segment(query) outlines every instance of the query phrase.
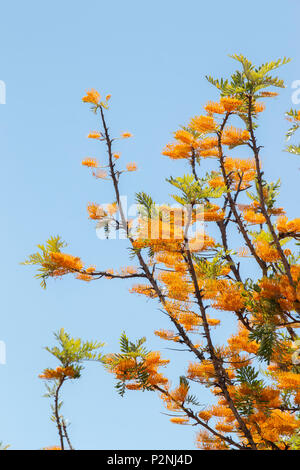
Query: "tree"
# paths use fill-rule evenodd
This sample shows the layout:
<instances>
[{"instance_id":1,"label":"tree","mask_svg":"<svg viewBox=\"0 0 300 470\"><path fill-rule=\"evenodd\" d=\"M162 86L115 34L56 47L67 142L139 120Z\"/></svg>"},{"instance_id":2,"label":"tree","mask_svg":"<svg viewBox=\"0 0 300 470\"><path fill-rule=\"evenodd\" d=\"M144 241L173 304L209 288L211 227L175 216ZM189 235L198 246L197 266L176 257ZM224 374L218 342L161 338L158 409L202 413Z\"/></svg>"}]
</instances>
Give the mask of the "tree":
<instances>
[{"instance_id":1,"label":"tree","mask_svg":"<svg viewBox=\"0 0 300 470\"><path fill-rule=\"evenodd\" d=\"M102 354L97 351L105 345L102 343L88 341L84 342L79 338L74 339L62 329L54 335L59 345L52 348L46 347L47 351L60 361L60 365L54 369L46 368L39 377L53 384L50 386L46 383L47 392L44 396L53 399L51 406L52 414L51 419L56 425L61 446L49 447L44 450L65 450L67 444L70 450L74 449L71 443L68 431L68 422L61 413L63 403L60 397L60 393L63 386L67 381L78 379L80 378L83 367L82 363L88 361L103 362Z\"/></svg>"},{"instance_id":2,"label":"tree","mask_svg":"<svg viewBox=\"0 0 300 470\"><path fill-rule=\"evenodd\" d=\"M110 94L103 101L96 90L89 90L82 101L92 104L92 112L100 116L101 129L88 135L107 146L107 163L101 166L95 158L84 159L82 164L92 170L93 177L110 179L114 194L112 203L107 208L95 203L88 204L88 214L108 236L111 229L125 232L137 266L115 271L84 266L80 258L62 252L63 242L59 237L53 238L26 262L39 266L39 276L44 287L48 278L74 274L79 279L89 282L100 278L113 279L127 278L138 279L131 291L156 300L169 319L173 330L155 330L156 335L190 351L193 361L187 367L186 375L180 377L178 387L172 389L166 376L158 370L169 362L161 358L160 353L146 350L144 338L132 343L123 332L121 339L121 352L104 356L105 367L117 377L117 389L122 395L127 390L156 390L172 416L171 421L178 424L192 424L199 427L197 445L203 449L259 449L280 450L293 449L299 447L300 375L297 329L300 325L300 272L299 255L300 219L288 220L283 209L275 206L281 182L268 182L262 170L260 151L262 147L256 136L259 115L266 108L261 99L277 96L269 87L284 88L284 82L272 73L290 60L285 58L256 67L242 55L233 55L241 67L228 79L206 78L220 92L219 102L209 101L204 108L205 114L193 117L187 126L174 132L174 142L167 145L162 153L172 159L183 159L189 169L187 174L166 180L179 192L172 197L178 205L157 206L150 195L140 192L135 196L139 205L138 228L134 229L134 220L127 217L120 196L120 182L124 172L136 171L136 163L128 164L126 170L120 168L119 154L113 151L117 138L111 137L106 119ZM237 327L221 346L216 343L215 331L227 318L230 313ZM191 392L205 385L211 392L215 403L199 410L198 396ZM253 279L245 278L241 267L249 258L256 262L256 275ZM293 132L298 128L300 115L292 110L288 115L293 121ZM235 232L242 242L242 248L238 249L229 243ZM243 148L248 158L237 158L227 155ZM122 138L131 138L130 132L124 132ZM241 129L231 124L240 121Z\"/></svg>"}]
</instances>

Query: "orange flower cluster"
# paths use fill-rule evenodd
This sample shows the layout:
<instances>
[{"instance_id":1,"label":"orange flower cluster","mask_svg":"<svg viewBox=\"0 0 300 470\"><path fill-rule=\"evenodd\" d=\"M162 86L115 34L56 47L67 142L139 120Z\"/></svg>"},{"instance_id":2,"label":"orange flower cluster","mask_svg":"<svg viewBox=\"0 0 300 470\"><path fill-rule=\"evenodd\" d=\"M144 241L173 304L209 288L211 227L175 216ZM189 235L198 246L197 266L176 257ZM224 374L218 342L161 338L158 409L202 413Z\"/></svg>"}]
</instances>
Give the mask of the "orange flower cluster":
<instances>
[{"instance_id":1,"label":"orange flower cluster","mask_svg":"<svg viewBox=\"0 0 300 470\"><path fill-rule=\"evenodd\" d=\"M252 413L248 416L243 418L247 426L253 437L258 449L266 449L269 443L272 442L278 447L284 449L283 438L292 434L299 426L299 422L295 416L288 412L277 409L282 406L282 401L280 397L280 391L270 386L257 390L244 384L235 387L234 402L243 399L247 402L251 402L253 407ZM199 413L199 417L207 420L213 417L219 418L215 427L215 429L223 434L231 433L238 426L232 411L226 404L226 400L222 397L218 400L218 404L205 411ZM224 441L217 439L217 446L215 447L215 438L209 436L201 431L197 438L198 446L202 448L221 448L225 445ZM233 389L233 386L228 386L229 390Z\"/></svg>"},{"instance_id":2,"label":"orange flower cluster","mask_svg":"<svg viewBox=\"0 0 300 470\"><path fill-rule=\"evenodd\" d=\"M165 330L156 330L155 329L154 334L162 339L169 341L179 342L179 336L174 333L173 331Z\"/></svg>"},{"instance_id":3,"label":"orange flower cluster","mask_svg":"<svg viewBox=\"0 0 300 470\"><path fill-rule=\"evenodd\" d=\"M274 92L264 91L263 90L260 94L261 97L274 97L278 96L278 93Z\"/></svg>"},{"instance_id":4,"label":"orange flower cluster","mask_svg":"<svg viewBox=\"0 0 300 470\"><path fill-rule=\"evenodd\" d=\"M220 176L216 176L212 178L208 181L208 183L211 187L215 189L216 188L221 188L226 186L224 182L224 181L223 177Z\"/></svg>"},{"instance_id":5,"label":"orange flower cluster","mask_svg":"<svg viewBox=\"0 0 300 470\"><path fill-rule=\"evenodd\" d=\"M219 155L219 149L217 147L213 147L213 148L205 150L200 150L200 156L203 158L211 158L218 157Z\"/></svg>"},{"instance_id":6,"label":"orange flower cluster","mask_svg":"<svg viewBox=\"0 0 300 470\"><path fill-rule=\"evenodd\" d=\"M225 97L224 97L220 99L220 102L222 106L223 106L226 112L232 112L238 110L238 108L244 103L240 100L235 98Z\"/></svg>"},{"instance_id":7,"label":"orange flower cluster","mask_svg":"<svg viewBox=\"0 0 300 470\"><path fill-rule=\"evenodd\" d=\"M258 255L263 261L272 263L277 261L281 259L280 254L276 248L265 240L258 240L254 242L255 248Z\"/></svg>"},{"instance_id":8,"label":"orange flower cluster","mask_svg":"<svg viewBox=\"0 0 300 470\"><path fill-rule=\"evenodd\" d=\"M82 161L82 165L84 166L96 168L98 167L98 161L94 158L87 158Z\"/></svg>"},{"instance_id":9,"label":"orange flower cluster","mask_svg":"<svg viewBox=\"0 0 300 470\"><path fill-rule=\"evenodd\" d=\"M87 91L85 96L82 99L83 102L91 103L96 105L99 103L100 99L101 98L99 93L94 89L90 89L92 90Z\"/></svg>"},{"instance_id":10,"label":"orange flower cluster","mask_svg":"<svg viewBox=\"0 0 300 470\"><path fill-rule=\"evenodd\" d=\"M142 388L139 378L139 366L143 366L144 371L149 374L147 384L149 386L161 385L166 387L168 381L162 374L158 372L158 368L167 365L170 361L161 359L160 352L154 351L147 354L145 358L142 362L137 362L137 359L133 358L124 358L117 355L112 355L106 356L105 360L110 372L114 374L117 379L126 382L126 388L133 390L138 390Z\"/></svg>"},{"instance_id":11,"label":"orange flower cluster","mask_svg":"<svg viewBox=\"0 0 300 470\"><path fill-rule=\"evenodd\" d=\"M179 424L183 425L188 423L189 422L189 418L181 417L174 417L170 418L170 420L172 423Z\"/></svg>"},{"instance_id":12,"label":"orange flower cluster","mask_svg":"<svg viewBox=\"0 0 300 470\"><path fill-rule=\"evenodd\" d=\"M227 157L225 161L225 169L229 172L236 172L243 173L250 172L250 171L254 172L256 167L254 159L240 159Z\"/></svg>"},{"instance_id":13,"label":"orange flower cluster","mask_svg":"<svg viewBox=\"0 0 300 470\"><path fill-rule=\"evenodd\" d=\"M207 360L203 360L200 364L199 362L189 364L187 372L187 377L192 380L198 382L205 384L210 385L215 382L216 378L216 373L213 365L211 361Z\"/></svg>"},{"instance_id":14,"label":"orange flower cluster","mask_svg":"<svg viewBox=\"0 0 300 470\"><path fill-rule=\"evenodd\" d=\"M249 332L244 326L240 326L237 334L233 335L228 339L228 343L230 354L237 358L236 354L238 354L242 352L246 352L250 354L254 354L258 352L259 347L258 343L249 339ZM241 367L242 362L238 360L237 363L237 367Z\"/></svg>"},{"instance_id":15,"label":"orange flower cluster","mask_svg":"<svg viewBox=\"0 0 300 470\"><path fill-rule=\"evenodd\" d=\"M198 413L199 418L205 421L209 421L210 418L211 420L212 414L211 412L207 410L203 410Z\"/></svg>"},{"instance_id":16,"label":"orange flower cluster","mask_svg":"<svg viewBox=\"0 0 300 470\"><path fill-rule=\"evenodd\" d=\"M203 115L199 116L195 116L193 119L192 117L190 124L190 128L200 133L210 133L216 131L217 126L216 122L212 116L208 116Z\"/></svg>"},{"instance_id":17,"label":"orange flower cluster","mask_svg":"<svg viewBox=\"0 0 300 470\"><path fill-rule=\"evenodd\" d=\"M107 214L101 206L95 203L89 203L87 207L88 215L89 213L89 218L93 220L99 220L106 216L107 216Z\"/></svg>"},{"instance_id":18,"label":"orange flower cluster","mask_svg":"<svg viewBox=\"0 0 300 470\"><path fill-rule=\"evenodd\" d=\"M191 287L188 282L188 278L180 272L162 271L159 275L158 279L163 282L166 287L168 291L168 297L176 300L187 301L189 297L189 295L192 291Z\"/></svg>"},{"instance_id":19,"label":"orange flower cluster","mask_svg":"<svg viewBox=\"0 0 300 470\"><path fill-rule=\"evenodd\" d=\"M154 298L157 297L157 294L151 285L143 284L136 284L132 286L132 287L129 291L130 293L134 293L144 295L150 298Z\"/></svg>"},{"instance_id":20,"label":"orange flower cluster","mask_svg":"<svg viewBox=\"0 0 300 470\"><path fill-rule=\"evenodd\" d=\"M199 287L202 289L204 299L215 299L218 295L220 291L226 284L224 280L222 279L206 279L202 272L197 270L198 283Z\"/></svg>"},{"instance_id":21,"label":"orange flower cluster","mask_svg":"<svg viewBox=\"0 0 300 470\"><path fill-rule=\"evenodd\" d=\"M79 271L83 268L83 264L80 258L68 254L57 252L50 252L50 256L53 263L57 266L57 270L55 271L54 271L53 275L58 276L68 273L68 272Z\"/></svg>"},{"instance_id":22,"label":"orange flower cluster","mask_svg":"<svg viewBox=\"0 0 300 470\"><path fill-rule=\"evenodd\" d=\"M265 104L261 102L255 102L254 105L254 111L257 113L263 112L265 109Z\"/></svg>"},{"instance_id":23,"label":"orange flower cluster","mask_svg":"<svg viewBox=\"0 0 300 470\"><path fill-rule=\"evenodd\" d=\"M256 174L255 171L255 161L252 159L239 159L227 157L224 163L225 169L227 174L235 185L236 190L239 185L240 189L244 189L249 186L249 183L254 180Z\"/></svg>"},{"instance_id":24,"label":"orange flower cluster","mask_svg":"<svg viewBox=\"0 0 300 470\"><path fill-rule=\"evenodd\" d=\"M202 138L202 140L198 140L193 134L185 130L179 130L173 134L177 142L172 144L168 144L163 150L162 154L168 156L172 159L189 159L197 157L214 157L220 155L217 147L218 143L217 137ZM194 131L198 125L197 131L200 132L200 128L206 130L201 132L210 132L216 124L211 116L200 116L192 119L191 129L194 125Z\"/></svg>"},{"instance_id":25,"label":"orange flower cluster","mask_svg":"<svg viewBox=\"0 0 300 470\"><path fill-rule=\"evenodd\" d=\"M217 147L218 143L218 138L216 137L208 137L204 139L202 139L199 143L200 149L203 150L209 150Z\"/></svg>"},{"instance_id":26,"label":"orange flower cluster","mask_svg":"<svg viewBox=\"0 0 300 470\"><path fill-rule=\"evenodd\" d=\"M219 206L215 205L209 205L211 206L207 208L205 207L202 215L200 212L200 214L201 218L203 215L203 220L208 221L214 221L216 222L224 219L225 215L225 211L221 210Z\"/></svg>"},{"instance_id":27,"label":"orange flower cluster","mask_svg":"<svg viewBox=\"0 0 300 470\"><path fill-rule=\"evenodd\" d=\"M199 144L198 143L198 142L193 135L189 132L185 130L179 130L174 133L174 135L175 139L179 141L192 147L197 148Z\"/></svg>"},{"instance_id":28,"label":"orange flower cluster","mask_svg":"<svg viewBox=\"0 0 300 470\"><path fill-rule=\"evenodd\" d=\"M172 391L168 389L168 393L166 394L161 394L161 397L164 402L165 405L168 410L176 411L180 411L181 410L181 406L185 402L189 389L188 385L184 383L183 383L173 390Z\"/></svg>"},{"instance_id":29,"label":"orange flower cluster","mask_svg":"<svg viewBox=\"0 0 300 470\"><path fill-rule=\"evenodd\" d=\"M74 378L75 374L75 371L72 366L68 366L66 367L58 367L55 369L45 369L43 373L44 374L39 375L39 378L49 380L55 379L70 378Z\"/></svg>"},{"instance_id":30,"label":"orange flower cluster","mask_svg":"<svg viewBox=\"0 0 300 470\"><path fill-rule=\"evenodd\" d=\"M187 159L192 157L193 147L191 147L191 145L184 143L175 143L173 144L167 144L165 148L163 149L162 154L174 160L181 159Z\"/></svg>"},{"instance_id":31,"label":"orange flower cluster","mask_svg":"<svg viewBox=\"0 0 300 470\"><path fill-rule=\"evenodd\" d=\"M246 130L238 129L232 126L230 126L225 128L222 134L222 143L223 145L234 146L243 144L249 140L250 139L250 135L248 131Z\"/></svg>"},{"instance_id":32,"label":"orange flower cluster","mask_svg":"<svg viewBox=\"0 0 300 470\"><path fill-rule=\"evenodd\" d=\"M288 221L288 219L285 215L284 217L280 217L277 222L277 230L281 233L293 235L293 234L300 233L300 218L297 218L290 221Z\"/></svg>"},{"instance_id":33,"label":"orange flower cluster","mask_svg":"<svg viewBox=\"0 0 300 470\"><path fill-rule=\"evenodd\" d=\"M277 409L270 412L268 415L263 411L258 410L256 413L252 414L247 423L257 445L258 449L266 449L266 441L276 443L277 448L284 450L285 446L283 439L284 437L289 436L294 433L299 426L299 422L297 421L296 417L287 412Z\"/></svg>"},{"instance_id":34,"label":"orange flower cluster","mask_svg":"<svg viewBox=\"0 0 300 470\"><path fill-rule=\"evenodd\" d=\"M266 221L265 216L264 218L263 214L253 211L255 210L250 209L243 211L243 217L246 222L253 224L264 224Z\"/></svg>"},{"instance_id":35,"label":"orange flower cluster","mask_svg":"<svg viewBox=\"0 0 300 470\"><path fill-rule=\"evenodd\" d=\"M245 295L244 297L245 292L242 285L238 283L235 283L231 281L223 280L222 291L218 292L214 304L213 302L213 307L217 309L228 311L237 311L242 310L245 306Z\"/></svg>"},{"instance_id":36,"label":"orange flower cluster","mask_svg":"<svg viewBox=\"0 0 300 470\"><path fill-rule=\"evenodd\" d=\"M300 393L300 374L289 371L288 372L278 371L276 379L277 379L278 385L282 390L292 390L298 393Z\"/></svg>"},{"instance_id":37,"label":"orange flower cluster","mask_svg":"<svg viewBox=\"0 0 300 470\"><path fill-rule=\"evenodd\" d=\"M218 102L215 102L209 101L204 108L205 110L209 115L214 114L224 114L225 110L223 106L223 105Z\"/></svg>"},{"instance_id":38,"label":"orange flower cluster","mask_svg":"<svg viewBox=\"0 0 300 470\"><path fill-rule=\"evenodd\" d=\"M157 263L161 263L165 265L166 267L174 269L174 270L179 272L186 273L187 269L186 265L183 260L181 255L178 253L163 252L159 252L155 254L155 259Z\"/></svg>"},{"instance_id":39,"label":"orange flower cluster","mask_svg":"<svg viewBox=\"0 0 300 470\"><path fill-rule=\"evenodd\" d=\"M96 269L94 266L91 266L84 271L86 272L79 273L76 275L76 279L81 280L88 282L94 279L92 273L94 273Z\"/></svg>"},{"instance_id":40,"label":"orange flower cluster","mask_svg":"<svg viewBox=\"0 0 300 470\"><path fill-rule=\"evenodd\" d=\"M130 162L132 163L128 163L126 166L127 171L132 172L132 171L136 171L137 170L137 166L135 162Z\"/></svg>"},{"instance_id":41,"label":"orange flower cluster","mask_svg":"<svg viewBox=\"0 0 300 470\"><path fill-rule=\"evenodd\" d=\"M226 450L229 448L224 441L210 433L204 430L205 431L201 431L197 434L196 441L197 447L198 447L203 450Z\"/></svg>"},{"instance_id":42,"label":"orange flower cluster","mask_svg":"<svg viewBox=\"0 0 300 470\"><path fill-rule=\"evenodd\" d=\"M41 450L52 451L56 451L60 450L58 451L62 450L61 447L57 446L49 446L51 447L46 447Z\"/></svg>"},{"instance_id":43,"label":"orange flower cluster","mask_svg":"<svg viewBox=\"0 0 300 470\"><path fill-rule=\"evenodd\" d=\"M291 286L288 279L286 275L277 276L273 278L269 278L265 277L258 282L261 292L258 294L254 295L254 298L259 299L271 299L276 300L280 307L284 311L293 311L295 308L295 302L300 301L300 286L299 279L293 276L293 270L292 275L293 279L296 284L295 288Z\"/></svg>"},{"instance_id":44,"label":"orange flower cluster","mask_svg":"<svg viewBox=\"0 0 300 470\"><path fill-rule=\"evenodd\" d=\"M93 131L88 134L88 138L95 139L100 139L102 136L100 132L96 131Z\"/></svg>"}]
</instances>

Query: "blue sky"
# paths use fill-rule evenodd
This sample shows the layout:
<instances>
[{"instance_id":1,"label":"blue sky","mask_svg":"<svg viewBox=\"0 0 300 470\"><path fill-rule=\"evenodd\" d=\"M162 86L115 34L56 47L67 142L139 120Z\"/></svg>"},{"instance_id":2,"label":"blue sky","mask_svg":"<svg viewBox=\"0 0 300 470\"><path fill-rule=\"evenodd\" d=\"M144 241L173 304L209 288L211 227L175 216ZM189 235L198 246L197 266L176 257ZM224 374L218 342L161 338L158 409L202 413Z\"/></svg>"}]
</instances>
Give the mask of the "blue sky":
<instances>
[{"instance_id":1,"label":"blue sky","mask_svg":"<svg viewBox=\"0 0 300 470\"><path fill-rule=\"evenodd\" d=\"M290 217L297 217L295 191L299 178L299 160L282 151L287 127L283 112L291 108L292 82L300 78L300 57L297 34L300 9L298 0L267 2L253 0L247 4L234 0L209 2L168 0L145 2L135 1L28 1L11 1L2 5L0 38L1 58L0 78L7 86L6 105L0 105L1 191L3 229L1 233L2 283L0 340L5 341L7 350L7 365L0 365L0 439L17 449L36 449L57 443L56 429L49 419L49 401L43 397L44 386L38 375L45 367L57 365L42 347L53 344L52 332L64 327L71 335L107 342L106 352L117 350L120 333L125 330L131 338L147 336L148 347L162 349L164 356L174 360L168 369L173 380L182 373L188 356L168 351L152 330L169 326L154 303L128 293L129 282L103 280L88 284L69 278L50 282L46 292L41 289L32 269L18 265L42 242L53 234L59 234L69 243L68 252L81 257L87 263L103 268L124 266L127 262L126 241L99 241L93 223L87 220L86 205L89 201L108 202L113 200L109 182L96 182L80 164L85 156L104 156L104 150L86 138L89 131L97 128L96 118L81 101L85 90L94 87L103 94L112 93L111 106L108 117L111 131L117 135L124 130L132 131L134 138L120 143L116 150L122 151L122 162L137 161L140 171L125 176L120 190L132 200L135 191L149 191L158 202L169 202L170 189L163 179L186 171L184 163L173 162L160 155L162 147L171 140L171 133L196 114L200 114L206 101L217 97L216 92L204 78L206 74L228 76L237 65L227 54L242 53L256 64L289 55L294 60L278 72L288 85L276 99L268 102L258 133L262 145L265 171L270 179L282 178L281 205L285 206ZM65 414L72 423L70 431L75 449L194 449L195 428L171 424L158 397L151 393L130 393L122 400L113 389L114 379L99 366L88 364L80 382L67 384L64 395ZM204 404L208 395L200 389L198 398Z\"/></svg>"}]
</instances>

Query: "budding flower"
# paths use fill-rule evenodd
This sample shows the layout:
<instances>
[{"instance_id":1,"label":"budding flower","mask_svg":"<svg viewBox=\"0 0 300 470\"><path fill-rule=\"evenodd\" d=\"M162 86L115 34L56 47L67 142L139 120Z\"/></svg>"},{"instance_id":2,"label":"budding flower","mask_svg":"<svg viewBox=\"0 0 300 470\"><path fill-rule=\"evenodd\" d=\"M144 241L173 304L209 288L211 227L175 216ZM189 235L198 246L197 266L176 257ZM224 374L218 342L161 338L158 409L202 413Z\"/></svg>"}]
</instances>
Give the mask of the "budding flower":
<instances>
[{"instance_id":1,"label":"budding flower","mask_svg":"<svg viewBox=\"0 0 300 470\"><path fill-rule=\"evenodd\" d=\"M137 170L137 166L135 162L131 162L126 165L127 171L135 171Z\"/></svg>"},{"instance_id":2,"label":"budding flower","mask_svg":"<svg viewBox=\"0 0 300 470\"><path fill-rule=\"evenodd\" d=\"M132 137L132 134L129 132L124 132L121 134L122 138L128 138Z\"/></svg>"},{"instance_id":3,"label":"budding flower","mask_svg":"<svg viewBox=\"0 0 300 470\"><path fill-rule=\"evenodd\" d=\"M100 139L102 136L103 135L99 132L97 131L93 131L88 134L88 138L96 139Z\"/></svg>"}]
</instances>

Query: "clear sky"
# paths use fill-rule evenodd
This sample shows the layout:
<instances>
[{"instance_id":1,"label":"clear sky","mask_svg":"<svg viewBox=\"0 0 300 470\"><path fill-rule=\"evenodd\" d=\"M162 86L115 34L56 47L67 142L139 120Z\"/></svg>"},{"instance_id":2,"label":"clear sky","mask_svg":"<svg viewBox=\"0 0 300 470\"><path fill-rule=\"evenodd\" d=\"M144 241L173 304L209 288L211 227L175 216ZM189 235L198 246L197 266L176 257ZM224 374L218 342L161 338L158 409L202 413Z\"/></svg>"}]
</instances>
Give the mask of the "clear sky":
<instances>
[{"instance_id":1,"label":"clear sky","mask_svg":"<svg viewBox=\"0 0 300 470\"><path fill-rule=\"evenodd\" d=\"M0 365L0 439L17 449L36 449L58 443L55 426L49 419L49 401L43 397L44 385L37 375L46 367L58 365L42 347L53 344L52 332L64 327L71 335L107 342L105 352L116 351L122 329L133 339L146 335L150 349L162 349L163 355L174 360L169 368L171 378L184 372L184 362L191 357L163 349L166 345L153 335L153 330L169 326L155 303L128 293L129 282L101 280L90 284L69 278L49 282L46 292L41 289L32 269L18 265L43 242L51 235L59 234L69 243L68 252L81 257L86 263L105 268L124 266L127 262L126 241L100 241L96 236L94 224L87 219L86 205L89 201L108 202L113 200L109 183L94 180L80 162L86 156L101 157L103 150L86 138L89 131L97 128L96 118L81 101L85 90L94 87L104 94L112 93L109 123L112 133L130 130L135 138L123 142L115 149L121 151L124 162L136 161L140 171L125 176L120 190L132 199L135 191L149 191L158 202L168 202L170 190L163 178L186 171L184 163L173 162L161 155L161 148L172 139L171 133L196 114L200 114L206 101L217 97L215 89L205 80L204 75L225 76L234 71L236 64L227 54L241 53L257 64L286 55L294 60L278 72L288 85L275 100L269 101L259 131L260 143L264 145L263 155L266 175L274 179L281 177L283 185L280 203L285 206L290 217L297 216L298 201L295 192L299 179L299 160L282 151L287 124L283 113L292 107L292 81L300 79L299 24L299 0L242 2L238 0L203 2L198 0L106 1L13 1L2 3L0 37L1 58L0 77L7 87L6 104L0 105L1 187L2 225L1 236L2 293L1 302L0 339L7 344L7 365ZM64 392L65 414L71 422L70 434L76 449L194 449L195 428L175 425L170 422L158 397L153 393L131 392L121 399L113 388L114 380L100 365L87 365L80 381L67 385ZM207 395L200 391L199 402L205 403Z\"/></svg>"}]
</instances>

